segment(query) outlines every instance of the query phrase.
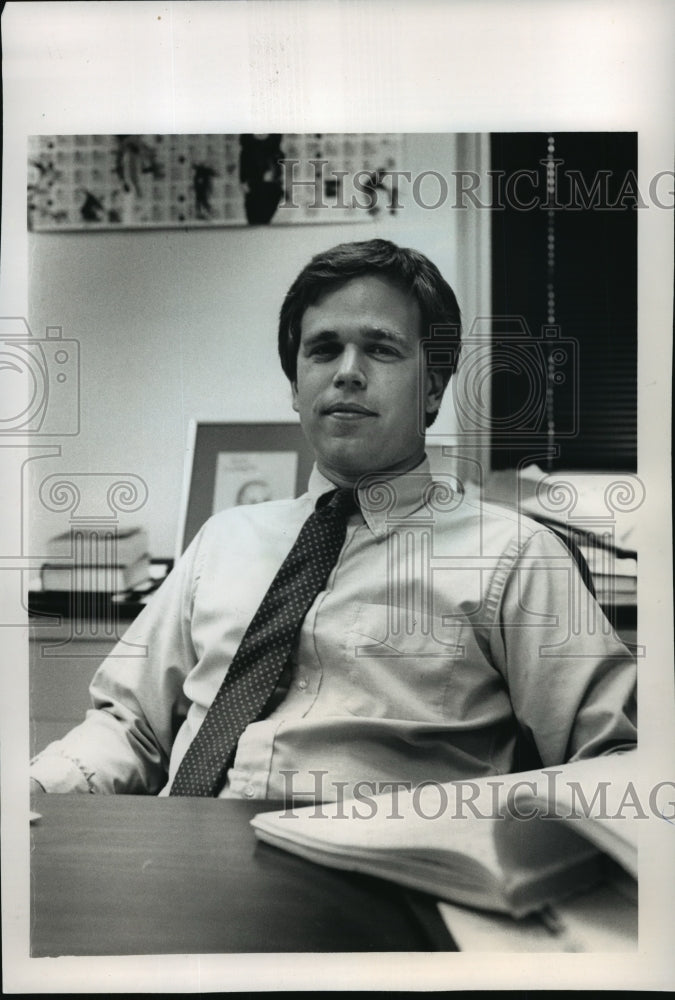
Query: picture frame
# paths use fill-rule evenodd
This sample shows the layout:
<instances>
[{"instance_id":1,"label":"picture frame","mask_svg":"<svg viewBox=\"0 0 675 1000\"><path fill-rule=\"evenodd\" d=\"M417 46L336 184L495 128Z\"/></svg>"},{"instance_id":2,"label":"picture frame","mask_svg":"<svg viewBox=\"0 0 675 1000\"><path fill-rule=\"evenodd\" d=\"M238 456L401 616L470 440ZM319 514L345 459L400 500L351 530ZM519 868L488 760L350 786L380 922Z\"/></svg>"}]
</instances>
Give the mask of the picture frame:
<instances>
[{"instance_id":1,"label":"picture frame","mask_svg":"<svg viewBox=\"0 0 675 1000\"><path fill-rule=\"evenodd\" d=\"M298 423L237 423L206 421L192 419L189 426L180 517L175 556L180 557L206 520L218 511L239 504L296 497L305 492L314 460L313 453Z\"/></svg>"}]
</instances>

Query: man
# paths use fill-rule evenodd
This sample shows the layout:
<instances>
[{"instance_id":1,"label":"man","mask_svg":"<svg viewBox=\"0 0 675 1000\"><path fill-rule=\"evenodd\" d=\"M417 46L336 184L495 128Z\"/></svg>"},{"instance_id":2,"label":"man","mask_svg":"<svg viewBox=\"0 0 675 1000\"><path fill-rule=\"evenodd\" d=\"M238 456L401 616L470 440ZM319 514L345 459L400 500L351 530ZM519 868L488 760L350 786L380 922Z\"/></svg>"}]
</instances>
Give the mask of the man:
<instances>
[{"instance_id":1,"label":"man","mask_svg":"<svg viewBox=\"0 0 675 1000\"><path fill-rule=\"evenodd\" d=\"M338 487L357 497L335 565L309 608L264 708L244 727L221 782L210 794L280 799L291 795L328 800L348 795L360 781L384 791L393 782L444 781L515 770L522 736L534 747L544 765L621 750L635 744L635 669L626 648L606 631L590 626L600 612L580 582L576 565L561 540L531 520L479 503L448 483L433 484L425 455L424 430L436 417L451 370L426 364L423 341L432 333L460 327L456 297L433 264L422 255L381 240L339 246L314 258L289 289L280 314L279 347L282 365L291 382L294 408L317 457L306 494L298 499L236 507L210 518L120 645L98 670L91 687L93 707L84 722L34 760L31 775L47 791L170 793L180 767L202 726L262 601L308 519ZM147 648L147 657L124 655L132 646Z\"/></svg>"}]
</instances>

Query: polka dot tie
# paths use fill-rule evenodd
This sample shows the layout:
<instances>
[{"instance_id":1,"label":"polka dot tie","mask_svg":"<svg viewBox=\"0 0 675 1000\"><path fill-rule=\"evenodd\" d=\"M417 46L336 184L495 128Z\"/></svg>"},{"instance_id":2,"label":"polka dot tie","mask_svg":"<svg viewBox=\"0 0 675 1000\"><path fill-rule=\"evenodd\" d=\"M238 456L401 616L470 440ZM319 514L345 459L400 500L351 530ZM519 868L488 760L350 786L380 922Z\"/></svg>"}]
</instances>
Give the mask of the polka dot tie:
<instances>
[{"instance_id":1,"label":"polka dot tie","mask_svg":"<svg viewBox=\"0 0 675 1000\"><path fill-rule=\"evenodd\" d=\"M277 573L247 629L225 677L197 733L179 766L170 791L173 796L218 796L235 755L237 743L246 726L261 717L285 666L300 627L315 598L324 588L344 542L347 517L357 506L352 490L336 490L321 497L315 510L303 525L296 541Z\"/></svg>"}]
</instances>

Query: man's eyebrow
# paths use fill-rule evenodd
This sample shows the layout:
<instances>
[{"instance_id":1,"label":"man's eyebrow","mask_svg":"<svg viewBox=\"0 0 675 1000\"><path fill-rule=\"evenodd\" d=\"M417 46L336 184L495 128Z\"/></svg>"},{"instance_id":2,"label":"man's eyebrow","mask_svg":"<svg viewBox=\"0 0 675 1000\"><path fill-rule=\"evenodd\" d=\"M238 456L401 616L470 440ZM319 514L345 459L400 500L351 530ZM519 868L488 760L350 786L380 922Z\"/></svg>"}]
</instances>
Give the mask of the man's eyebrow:
<instances>
[{"instance_id":1,"label":"man's eyebrow","mask_svg":"<svg viewBox=\"0 0 675 1000\"><path fill-rule=\"evenodd\" d=\"M373 327L363 327L361 330L362 334L367 338L374 341L387 340L393 341L403 347L408 345L407 339L400 333L389 328Z\"/></svg>"},{"instance_id":2,"label":"man's eyebrow","mask_svg":"<svg viewBox=\"0 0 675 1000\"><path fill-rule=\"evenodd\" d=\"M332 341L338 338L337 332L330 329L322 329L307 335L304 339L303 344L313 344L321 342Z\"/></svg>"},{"instance_id":3,"label":"man's eyebrow","mask_svg":"<svg viewBox=\"0 0 675 1000\"><path fill-rule=\"evenodd\" d=\"M400 333L389 328L366 326L362 326L359 332L365 339L373 341L382 341L386 340L395 342L402 347L406 346L407 342L406 338ZM306 337L304 343L311 345L318 343L336 341L340 336L338 332L330 328L325 328L309 333Z\"/></svg>"}]
</instances>

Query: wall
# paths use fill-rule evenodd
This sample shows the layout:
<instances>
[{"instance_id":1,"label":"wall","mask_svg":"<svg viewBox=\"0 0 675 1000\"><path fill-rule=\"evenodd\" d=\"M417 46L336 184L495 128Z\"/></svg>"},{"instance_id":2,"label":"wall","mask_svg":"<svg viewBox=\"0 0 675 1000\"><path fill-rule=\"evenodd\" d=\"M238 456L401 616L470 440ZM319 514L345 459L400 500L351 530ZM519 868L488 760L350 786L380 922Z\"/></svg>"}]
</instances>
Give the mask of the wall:
<instances>
[{"instance_id":1,"label":"wall","mask_svg":"<svg viewBox=\"0 0 675 1000\"><path fill-rule=\"evenodd\" d=\"M81 427L78 436L59 439L61 456L36 458L26 465L27 515L31 551L40 553L45 538L67 526L66 515L47 512L36 497L40 482L51 473L82 472L134 473L145 479L149 493L144 509L125 518L148 526L153 556L173 555L179 516L184 457L190 418L240 422L297 420L290 404L290 390L276 357L276 325L279 306L287 287L312 254L341 241L383 236L424 251L436 262L457 293L467 326L476 312L486 310L486 275L479 264L485 252L486 212L453 209L452 185L444 205L426 210L407 196L404 208L373 223L219 229L29 234L29 322L34 336L43 336L47 325L63 326L63 336L79 340L81 359ZM486 144L482 137L438 135L407 135L403 168L414 174L433 169L449 178L451 170L484 164ZM452 407L444 406L437 429L452 430ZM439 193L432 180L421 194L430 203Z\"/></svg>"}]
</instances>

